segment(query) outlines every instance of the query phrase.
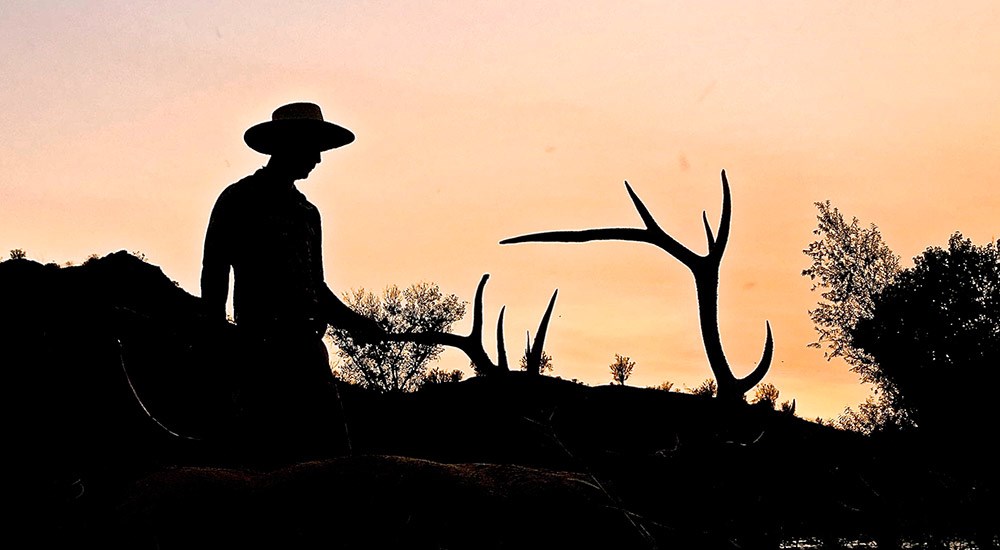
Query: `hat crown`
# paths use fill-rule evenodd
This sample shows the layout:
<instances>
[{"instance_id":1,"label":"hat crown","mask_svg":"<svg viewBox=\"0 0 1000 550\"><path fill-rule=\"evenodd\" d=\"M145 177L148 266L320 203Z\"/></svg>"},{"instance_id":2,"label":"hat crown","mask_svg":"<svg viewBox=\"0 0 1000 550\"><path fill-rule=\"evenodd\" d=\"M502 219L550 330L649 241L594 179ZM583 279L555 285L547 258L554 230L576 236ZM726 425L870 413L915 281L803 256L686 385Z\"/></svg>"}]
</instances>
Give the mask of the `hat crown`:
<instances>
[{"instance_id":1,"label":"hat crown","mask_svg":"<svg viewBox=\"0 0 1000 550\"><path fill-rule=\"evenodd\" d=\"M272 113L272 121L287 120L313 120L324 121L323 116L320 108L317 104L306 102L298 102L281 106Z\"/></svg>"}]
</instances>

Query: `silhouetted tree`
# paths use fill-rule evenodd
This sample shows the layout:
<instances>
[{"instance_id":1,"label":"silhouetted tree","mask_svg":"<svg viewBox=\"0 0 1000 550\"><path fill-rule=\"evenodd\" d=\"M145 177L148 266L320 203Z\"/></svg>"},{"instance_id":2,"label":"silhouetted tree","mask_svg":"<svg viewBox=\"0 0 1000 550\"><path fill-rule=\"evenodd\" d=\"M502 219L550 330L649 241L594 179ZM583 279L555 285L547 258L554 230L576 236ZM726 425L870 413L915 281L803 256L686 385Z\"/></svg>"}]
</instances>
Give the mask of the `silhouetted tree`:
<instances>
[{"instance_id":1,"label":"silhouetted tree","mask_svg":"<svg viewBox=\"0 0 1000 550\"><path fill-rule=\"evenodd\" d=\"M877 383L881 378L878 374L878 367L870 356L852 344L851 331L860 319L871 317L876 295L897 276L899 269L899 259L884 242L876 224L871 224L866 228L861 226L856 217L848 224L839 210L826 201L814 203L818 210L818 227L813 232L819 238L802 251L812 259L812 265L801 273L813 281L812 291L823 287L822 299L809 314L819 334L818 340L809 346L819 348L828 347L824 353L827 358L842 357L864 381Z\"/></svg>"},{"instance_id":2,"label":"silhouetted tree","mask_svg":"<svg viewBox=\"0 0 1000 550\"><path fill-rule=\"evenodd\" d=\"M995 391L1000 380L1000 256L996 243L978 246L957 232L950 237L947 249L932 247L916 258L914 267L903 271L874 299L871 314L860 319L849 333L852 345L874 358L879 367L872 375L878 383L895 388L894 397L899 408L913 411L918 426L941 432L954 429L959 424L970 424L969 415L997 418L993 402ZM942 384L961 385L961 390L942 391Z\"/></svg>"},{"instance_id":3,"label":"silhouetted tree","mask_svg":"<svg viewBox=\"0 0 1000 550\"><path fill-rule=\"evenodd\" d=\"M707 379L698 386L694 388L688 389L689 393L696 396L707 397L714 397L717 393L718 388L714 379Z\"/></svg>"},{"instance_id":4,"label":"silhouetted tree","mask_svg":"<svg viewBox=\"0 0 1000 550\"><path fill-rule=\"evenodd\" d=\"M835 420L832 424L842 429L866 434L893 429L894 430L910 424L905 412L897 409L893 403L888 402L887 397L883 395L878 395L874 397L868 397L865 402L853 407L847 407Z\"/></svg>"},{"instance_id":5,"label":"silhouetted tree","mask_svg":"<svg viewBox=\"0 0 1000 550\"><path fill-rule=\"evenodd\" d=\"M26 252L22 249L19 248L10 250L9 255L10 259L13 260L22 259L26 259Z\"/></svg>"},{"instance_id":6,"label":"silhouetted tree","mask_svg":"<svg viewBox=\"0 0 1000 550\"><path fill-rule=\"evenodd\" d=\"M752 401L753 404L764 404L768 406L772 409L776 407L780 392L773 384L767 383L757 385L754 397Z\"/></svg>"},{"instance_id":7,"label":"silhouetted tree","mask_svg":"<svg viewBox=\"0 0 1000 550\"><path fill-rule=\"evenodd\" d=\"M621 385L625 385L625 383L630 376L635 366L635 362L630 360L629 356L623 356L616 354L615 360L610 366L610 371L614 382L617 382Z\"/></svg>"},{"instance_id":8,"label":"silhouetted tree","mask_svg":"<svg viewBox=\"0 0 1000 550\"><path fill-rule=\"evenodd\" d=\"M856 411L847 408L838 421L845 428L868 433L876 428L873 422L880 421L889 423L883 427L906 425L905 414L896 409L895 389L879 373L879 366L871 356L852 343L851 331L861 318L871 317L874 306L874 299L899 273L899 259L884 242L875 223L863 228L855 216L849 224L838 209L826 201L816 203L818 226L812 233L820 237L802 251L812 259L812 265L801 273L813 281L812 290L825 289L821 295L822 299L809 314L819 335L819 339L808 346L818 348L827 347L823 354L829 360L840 356L864 382L873 384L875 397L869 400ZM874 408L885 409L877 413Z\"/></svg>"},{"instance_id":9,"label":"silhouetted tree","mask_svg":"<svg viewBox=\"0 0 1000 550\"><path fill-rule=\"evenodd\" d=\"M354 340L347 330L330 328L329 333L338 349L337 354L345 360L341 368L344 379L381 392L411 391L418 388L425 374L427 364L437 358L444 349L439 345L399 341L387 341L363 344ZM454 322L460 320L465 315L465 304L454 295L443 295L436 284L423 282L401 290L393 284L383 291L381 298L363 289L345 295L345 303L357 312L375 321L388 333L415 333L432 332L449 333Z\"/></svg>"}]
</instances>

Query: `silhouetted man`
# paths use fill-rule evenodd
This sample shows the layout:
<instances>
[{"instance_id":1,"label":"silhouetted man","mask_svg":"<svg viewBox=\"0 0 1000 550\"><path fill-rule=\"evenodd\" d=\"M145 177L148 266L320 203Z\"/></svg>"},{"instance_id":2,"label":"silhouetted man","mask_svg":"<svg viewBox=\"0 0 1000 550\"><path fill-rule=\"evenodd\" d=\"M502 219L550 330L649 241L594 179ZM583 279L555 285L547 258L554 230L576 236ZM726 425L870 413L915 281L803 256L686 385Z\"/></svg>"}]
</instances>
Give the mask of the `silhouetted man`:
<instances>
[{"instance_id":1,"label":"silhouetted man","mask_svg":"<svg viewBox=\"0 0 1000 550\"><path fill-rule=\"evenodd\" d=\"M325 345L321 341L328 324L351 331L354 336L363 340L379 339L384 334L376 323L348 308L324 283L321 224L319 210L295 187L295 181L306 178L320 161L321 152L351 143L356 138L350 130L324 120L319 106L311 103L293 103L275 109L271 120L248 128L243 139L252 149L271 156L265 167L224 189L213 208L206 236L201 279L202 296L214 317L225 320L230 267L234 275L234 313L247 355L240 366L245 375L240 402L254 437L265 436L270 442L296 446L312 436L306 425L329 425L329 418L335 414L336 394Z\"/></svg>"}]
</instances>

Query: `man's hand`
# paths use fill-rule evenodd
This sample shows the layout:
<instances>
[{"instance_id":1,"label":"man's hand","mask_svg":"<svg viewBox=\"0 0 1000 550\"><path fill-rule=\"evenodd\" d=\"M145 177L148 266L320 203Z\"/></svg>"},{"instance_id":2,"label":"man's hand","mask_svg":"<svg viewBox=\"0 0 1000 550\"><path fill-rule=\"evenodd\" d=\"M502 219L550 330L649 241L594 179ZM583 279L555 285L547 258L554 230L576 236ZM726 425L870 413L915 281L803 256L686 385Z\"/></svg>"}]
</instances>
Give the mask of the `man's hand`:
<instances>
[{"instance_id":1,"label":"man's hand","mask_svg":"<svg viewBox=\"0 0 1000 550\"><path fill-rule=\"evenodd\" d=\"M341 327L348 331L352 339L362 344L368 344L377 343L385 340L387 336L387 332L375 321L357 313L347 326Z\"/></svg>"}]
</instances>

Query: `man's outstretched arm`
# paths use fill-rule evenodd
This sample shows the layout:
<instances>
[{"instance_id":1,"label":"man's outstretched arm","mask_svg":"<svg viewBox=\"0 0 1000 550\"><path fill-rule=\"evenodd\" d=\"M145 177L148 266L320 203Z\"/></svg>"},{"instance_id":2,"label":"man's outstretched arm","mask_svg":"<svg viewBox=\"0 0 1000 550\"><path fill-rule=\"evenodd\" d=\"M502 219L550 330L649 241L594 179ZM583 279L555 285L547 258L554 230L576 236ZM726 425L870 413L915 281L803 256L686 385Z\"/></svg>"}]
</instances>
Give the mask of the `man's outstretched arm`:
<instances>
[{"instance_id":1,"label":"man's outstretched arm","mask_svg":"<svg viewBox=\"0 0 1000 550\"><path fill-rule=\"evenodd\" d=\"M371 322L370 319L358 313L348 306L333 293L324 282L321 292L324 294L323 299L323 307L327 317L327 322L334 327L348 330L352 330L353 326L365 322Z\"/></svg>"},{"instance_id":2,"label":"man's outstretched arm","mask_svg":"<svg viewBox=\"0 0 1000 550\"><path fill-rule=\"evenodd\" d=\"M326 322L335 328L347 330L355 340L362 342L376 342L385 340L387 333L376 321L357 312L342 302L324 283L322 287L323 291L323 307L327 315Z\"/></svg>"}]
</instances>

